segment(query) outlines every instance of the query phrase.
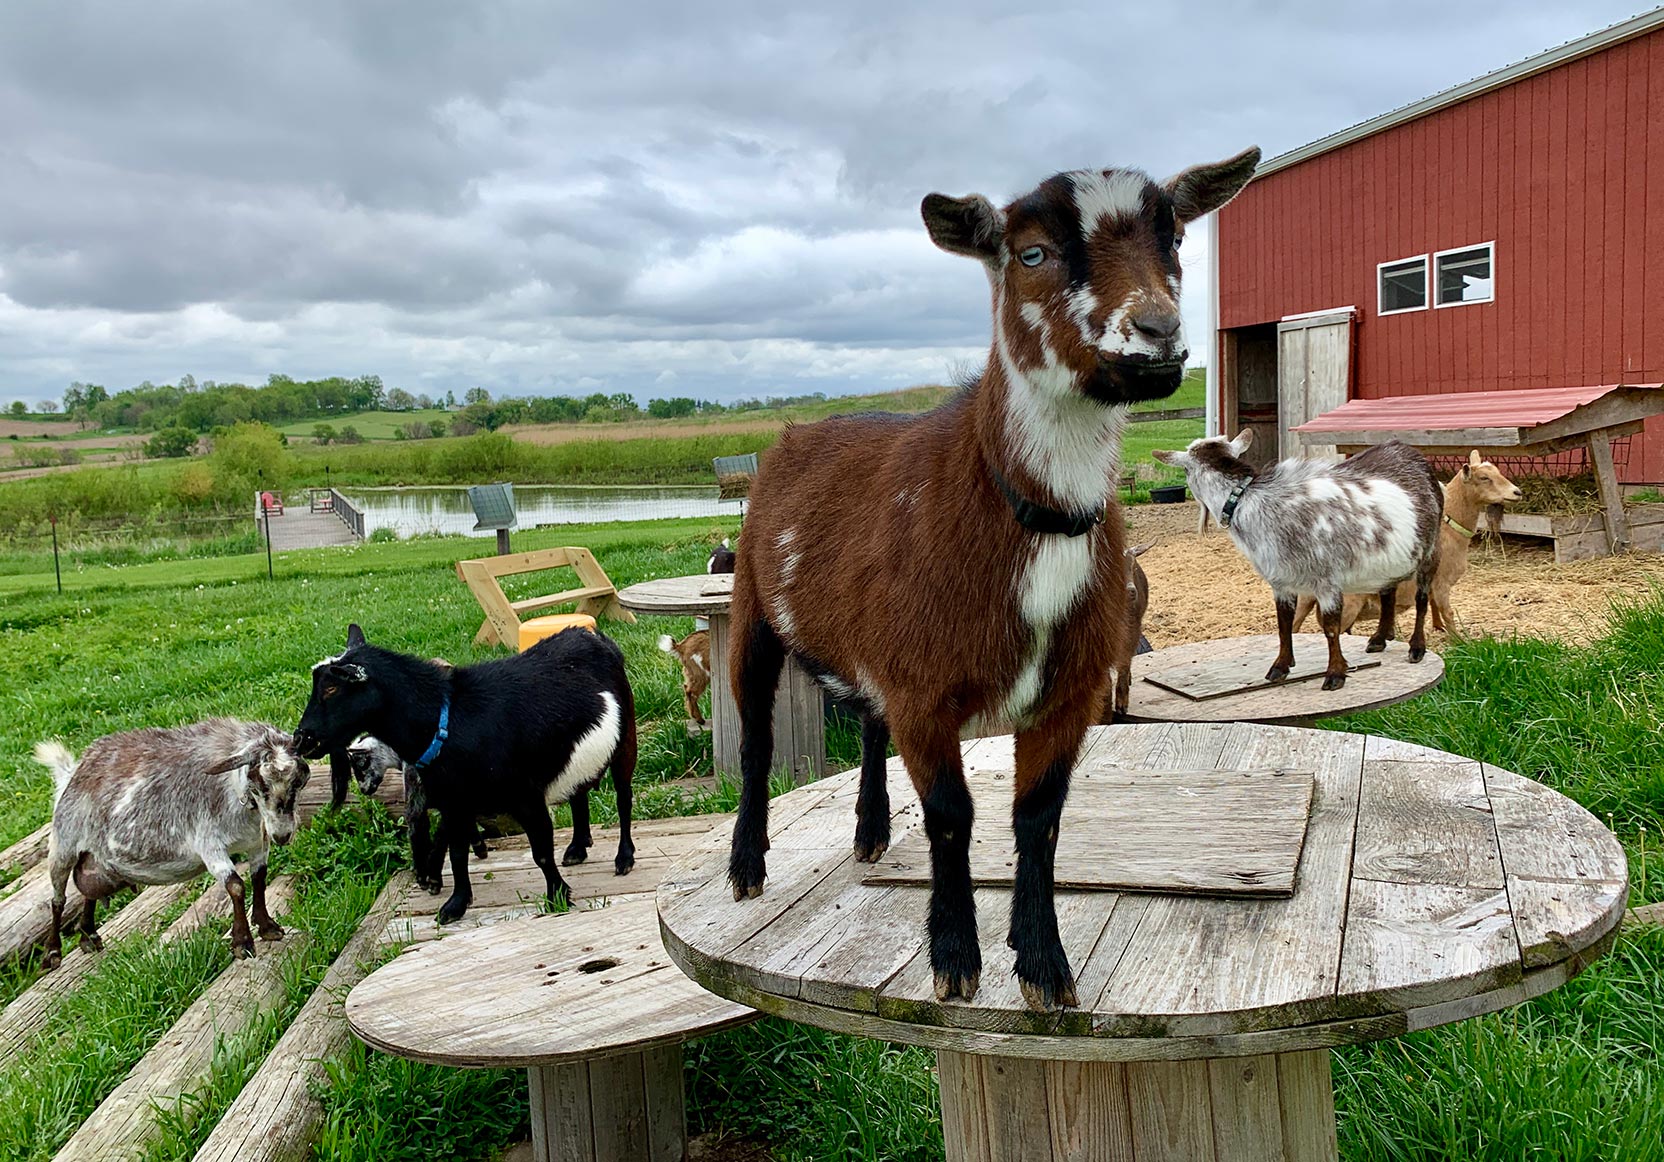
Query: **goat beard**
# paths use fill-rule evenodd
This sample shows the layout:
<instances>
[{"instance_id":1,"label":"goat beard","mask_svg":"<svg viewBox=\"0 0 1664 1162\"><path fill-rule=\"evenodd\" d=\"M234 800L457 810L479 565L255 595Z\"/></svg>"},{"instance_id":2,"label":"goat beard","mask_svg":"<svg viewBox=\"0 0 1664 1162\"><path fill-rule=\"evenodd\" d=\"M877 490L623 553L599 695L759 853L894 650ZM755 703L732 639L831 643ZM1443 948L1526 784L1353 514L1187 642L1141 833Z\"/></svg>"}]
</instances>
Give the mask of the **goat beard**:
<instances>
[{"instance_id":1,"label":"goat beard","mask_svg":"<svg viewBox=\"0 0 1664 1162\"><path fill-rule=\"evenodd\" d=\"M1099 403L1110 406L1168 397L1174 393L1183 381L1184 368L1177 364L1157 364L1143 365L1127 362L1100 362L1081 388L1083 394Z\"/></svg>"}]
</instances>

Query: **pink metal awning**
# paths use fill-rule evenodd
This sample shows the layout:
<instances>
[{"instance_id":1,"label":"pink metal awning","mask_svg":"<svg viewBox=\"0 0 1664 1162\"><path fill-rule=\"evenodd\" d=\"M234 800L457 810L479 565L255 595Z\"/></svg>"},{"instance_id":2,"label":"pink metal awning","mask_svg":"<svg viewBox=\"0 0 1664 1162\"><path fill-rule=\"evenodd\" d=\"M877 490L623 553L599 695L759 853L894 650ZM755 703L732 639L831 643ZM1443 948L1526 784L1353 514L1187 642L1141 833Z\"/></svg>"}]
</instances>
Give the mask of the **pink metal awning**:
<instances>
[{"instance_id":1,"label":"pink metal awning","mask_svg":"<svg viewBox=\"0 0 1664 1162\"><path fill-rule=\"evenodd\" d=\"M1615 391L1664 390L1664 384L1621 384L1456 393L1352 400L1291 430L1303 433L1335 433L1397 431L1433 432L1488 428L1528 428L1556 420Z\"/></svg>"}]
</instances>

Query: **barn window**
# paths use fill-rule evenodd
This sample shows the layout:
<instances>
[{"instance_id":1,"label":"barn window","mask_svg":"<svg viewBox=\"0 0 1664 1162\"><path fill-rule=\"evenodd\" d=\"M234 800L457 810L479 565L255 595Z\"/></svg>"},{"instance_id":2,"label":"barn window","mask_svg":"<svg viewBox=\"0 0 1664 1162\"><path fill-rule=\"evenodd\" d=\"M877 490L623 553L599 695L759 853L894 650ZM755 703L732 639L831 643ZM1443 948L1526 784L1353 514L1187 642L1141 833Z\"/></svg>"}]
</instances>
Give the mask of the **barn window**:
<instances>
[{"instance_id":1,"label":"barn window","mask_svg":"<svg viewBox=\"0 0 1664 1162\"><path fill-rule=\"evenodd\" d=\"M1494 242L1481 245L1441 252L1434 255L1435 306L1442 307L1491 301L1493 297L1493 260Z\"/></svg>"},{"instance_id":2,"label":"barn window","mask_svg":"<svg viewBox=\"0 0 1664 1162\"><path fill-rule=\"evenodd\" d=\"M1378 268L1378 313L1382 315L1426 309L1428 304L1427 285L1427 254L1411 258L1380 264Z\"/></svg>"}]
</instances>

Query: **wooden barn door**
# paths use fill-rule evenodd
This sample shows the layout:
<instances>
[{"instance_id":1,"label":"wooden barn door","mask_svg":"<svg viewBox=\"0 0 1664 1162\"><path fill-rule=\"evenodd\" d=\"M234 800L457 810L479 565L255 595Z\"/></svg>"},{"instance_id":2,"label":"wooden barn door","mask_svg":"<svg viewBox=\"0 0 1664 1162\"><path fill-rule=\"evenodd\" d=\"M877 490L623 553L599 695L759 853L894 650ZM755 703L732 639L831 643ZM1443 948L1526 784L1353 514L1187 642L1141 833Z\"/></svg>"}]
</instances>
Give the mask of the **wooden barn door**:
<instances>
[{"instance_id":1,"label":"wooden barn door","mask_svg":"<svg viewBox=\"0 0 1664 1162\"><path fill-rule=\"evenodd\" d=\"M1351 380L1353 311L1348 308L1339 311L1287 319L1278 324L1279 457L1284 458L1334 458L1337 454L1334 445L1305 445L1290 429L1318 415L1338 407L1347 402Z\"/></svg>"}]
</instances>

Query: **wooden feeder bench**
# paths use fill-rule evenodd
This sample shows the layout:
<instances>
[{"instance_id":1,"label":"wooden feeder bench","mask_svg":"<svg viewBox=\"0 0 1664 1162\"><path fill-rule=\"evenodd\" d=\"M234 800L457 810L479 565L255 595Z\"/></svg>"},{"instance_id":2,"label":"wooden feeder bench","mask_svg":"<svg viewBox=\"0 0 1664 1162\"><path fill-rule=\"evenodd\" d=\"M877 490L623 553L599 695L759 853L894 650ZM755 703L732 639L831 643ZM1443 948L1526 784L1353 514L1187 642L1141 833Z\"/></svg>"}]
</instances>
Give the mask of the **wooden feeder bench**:
<instances>
[{"instance_id":1,"label":"wooden feeder bench","mask_svg":"<svg viewBox=\"0 0 1664 1162\"><path fill-rule=\"evenodd\" d=\"M1585 449L1599 487L1603 516L1576 518L1575 530L1566 518L1513 513L1504 515L1503 532L1555 537L1557 561L1631 549L1664 550L1664 506L1649 506L1634 515L1626 513L1612 457L1611 441L1640 433L1646 418L1664 413L1664 383L1606 385L1354 399L1293 429L1307 446L1333 446L1346 455L1396 439L1415 446L1429 456L1466 456L1474 448L1486 457L1537 457L1577 448ZM1574 538L1562 552L1559 537Z\"/></svg>"},{"instance_id":2,"label":"wooden feeder bench","mask_svg":"<svg viewBox=\"0 0 1664 1162\"><path fill-rule=\"evenodd\" d=\"M604 616L633 623L636 617L618 601L617 590L587 547L563 547L456 562L456 570L487 615L475 638L476 644L492 642L518 649L521 614L575 601L578 611L597 618ZM579 587L548 595L510 601L499 584L500 577L563 567L573 568L581 583Z\"/></svg>"}]
</instances>

